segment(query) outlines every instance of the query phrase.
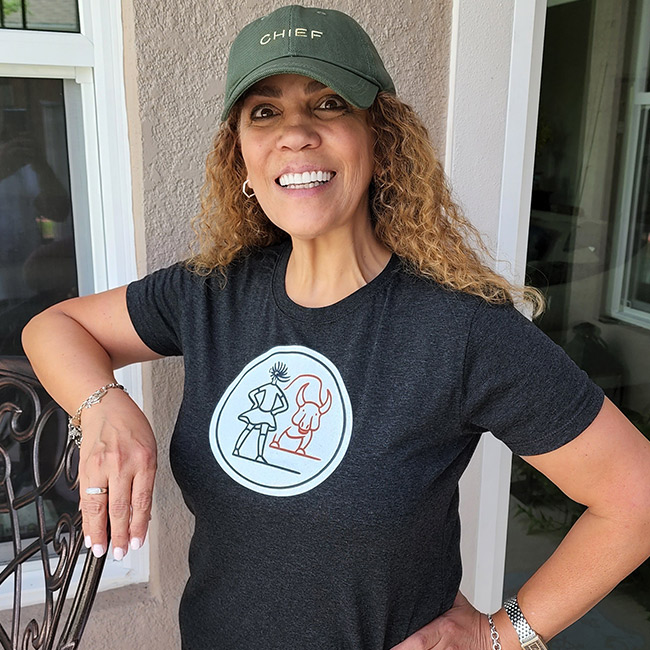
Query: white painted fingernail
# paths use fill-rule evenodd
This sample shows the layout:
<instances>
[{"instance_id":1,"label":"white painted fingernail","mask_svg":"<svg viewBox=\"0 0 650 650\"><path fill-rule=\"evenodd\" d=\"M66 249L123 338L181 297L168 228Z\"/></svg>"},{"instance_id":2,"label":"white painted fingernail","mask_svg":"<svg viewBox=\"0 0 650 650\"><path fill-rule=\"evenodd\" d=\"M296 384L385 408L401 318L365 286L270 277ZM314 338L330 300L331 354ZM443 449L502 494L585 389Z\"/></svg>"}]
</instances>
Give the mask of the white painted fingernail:
<instances>
[{"instance_id":1,"label":"white painted fingernail","mask_svg":"<svg viewBox=\"0 0 650 650\"><path fill-rule=\"evenodd\" d=\"M90 535L86 535L84 539L84 544L87 549L91 548L92 544Z\"/></svg>"},{"instance_id":2,"label":"white painted fingernail","mask_svg":"<svg viewBox=\"0 0 650 650\"><path fill-rule=\"evenodd\" d=\"M119 547L114 547L113 552L114 560L119 562L120 560L121 562L124 556L124 551L123 549Z\"/></svg>"},{"instance_id":3,"label":"white painted fingernail","mask_svg":"<svg viewBox=\"0 0 650 650\"><path fill-rule=\"evenodd\" d=\"M131 539L131 546L132 550L137 550L142 546L142 542L140 538L135 537Z\"/></svg>"},{"instance_id":4,"label":"white painted fingernail","mask_svg":"<svg viewBox=\"0 0 650 650\"><path fill-rule=\"evenodd\" d=\"M105 553L106 549L103 545L99 544L96 544L92 546L92 551L94 556L98 558L102 557Z\"/></svg>"}]
</instances>

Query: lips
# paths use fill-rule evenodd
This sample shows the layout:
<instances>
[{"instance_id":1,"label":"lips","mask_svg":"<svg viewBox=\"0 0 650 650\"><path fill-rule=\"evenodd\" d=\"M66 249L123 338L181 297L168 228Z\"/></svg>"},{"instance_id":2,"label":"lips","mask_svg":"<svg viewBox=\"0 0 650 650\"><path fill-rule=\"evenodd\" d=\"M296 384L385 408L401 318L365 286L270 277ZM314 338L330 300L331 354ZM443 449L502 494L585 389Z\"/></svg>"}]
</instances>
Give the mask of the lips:
<instances>
[{"instance_id":1,"label":"lips","mask_svg":"<svg viewBox=\"0 0 650 650\"><path fill-rule=\"evenodd\" d=\"M336 173L332 171L313 170L301 172L282 174L276 181L281 187L289 189L307 189L328 183L334 177Z\"/></svg>"}]
</instances>

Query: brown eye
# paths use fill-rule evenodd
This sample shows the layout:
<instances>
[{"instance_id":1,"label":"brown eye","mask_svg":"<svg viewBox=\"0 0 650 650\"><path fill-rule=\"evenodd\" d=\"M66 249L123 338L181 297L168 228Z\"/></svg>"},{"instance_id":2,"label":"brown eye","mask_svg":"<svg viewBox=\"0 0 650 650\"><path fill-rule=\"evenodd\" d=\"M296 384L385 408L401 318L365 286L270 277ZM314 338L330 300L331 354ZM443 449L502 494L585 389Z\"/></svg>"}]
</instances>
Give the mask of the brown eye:
<instances>
[{"instance_id":1,"label":"brown eye","mask_svg":"<svg viewBox=\"0 0 650 650\"><path fill-rule=\"evenodd\" d=\"M330 96L326 98L319 104L318 109L327 111L338 110L343 110L348 108L348 104L340 97L335 95L336 96Z\"/></svg>"},{"instance_id":2,"label":"brown eye","mask_svg":"<svg viewBox=\"0 0 650 650\"><path fill-rule=\"evenodd\" d=\"M254 108L251 112L251 120L260 120L267 119L276 115L277 113L275 109L271 106L267 105L262 105Z\"/></svg>"}]
</instances>

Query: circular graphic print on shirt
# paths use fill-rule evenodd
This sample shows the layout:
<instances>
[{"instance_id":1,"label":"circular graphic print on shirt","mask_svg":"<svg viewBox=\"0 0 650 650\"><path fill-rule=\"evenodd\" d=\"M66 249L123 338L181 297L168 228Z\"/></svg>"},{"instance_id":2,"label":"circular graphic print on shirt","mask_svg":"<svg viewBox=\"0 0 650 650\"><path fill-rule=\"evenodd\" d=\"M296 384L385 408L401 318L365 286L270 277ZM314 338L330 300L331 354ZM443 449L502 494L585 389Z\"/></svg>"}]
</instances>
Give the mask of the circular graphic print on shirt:
<instances>
[{"instance_id":1,"label":"circular graphic print on shirt","mask_svg":"<svg viewBox=\"0 0 650 650\"><path fill-rule=\"evenodd\" d=\"M300 345L273 348L250 362L230 385L217 404L210 423L210 443L215 458L224 471L237 482L254 491L273 496L291 496L309 491L327 479L336 469L346 454L352 430L352 412L349 396L339 372L332 362L320 353Z\"/></svg>"}]
</instances>

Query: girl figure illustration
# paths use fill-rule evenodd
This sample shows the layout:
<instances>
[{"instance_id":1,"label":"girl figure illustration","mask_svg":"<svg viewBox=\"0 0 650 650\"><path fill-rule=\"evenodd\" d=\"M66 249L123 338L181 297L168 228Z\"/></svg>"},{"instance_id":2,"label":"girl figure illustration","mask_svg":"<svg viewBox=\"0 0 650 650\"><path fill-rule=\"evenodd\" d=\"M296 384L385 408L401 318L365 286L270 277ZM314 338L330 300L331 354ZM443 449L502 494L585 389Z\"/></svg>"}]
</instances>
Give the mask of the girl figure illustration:
<instances>
[{"instance_id":1,"label":"girl figure illustration","mask_svg":"<svg viewBox=\"0 0 650 650\"><path fill-rule=\"evenodd\" d=\"M267 436L269 431L275 431L277 427L275 416L287 410L289 405L283 391L278 385L278 381L285 382L290 380L286 364L278 362L269 370L271 381L250 391L249 398L254 406L237 417L248 424L240 434L233 450L233 455L240 456L240 449L253 429L258 428L257 454L255 461L267 464L263 454Z\"/></svg>"}]
</instances>

